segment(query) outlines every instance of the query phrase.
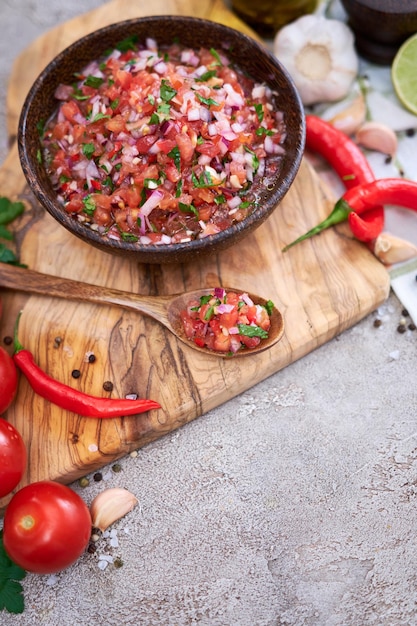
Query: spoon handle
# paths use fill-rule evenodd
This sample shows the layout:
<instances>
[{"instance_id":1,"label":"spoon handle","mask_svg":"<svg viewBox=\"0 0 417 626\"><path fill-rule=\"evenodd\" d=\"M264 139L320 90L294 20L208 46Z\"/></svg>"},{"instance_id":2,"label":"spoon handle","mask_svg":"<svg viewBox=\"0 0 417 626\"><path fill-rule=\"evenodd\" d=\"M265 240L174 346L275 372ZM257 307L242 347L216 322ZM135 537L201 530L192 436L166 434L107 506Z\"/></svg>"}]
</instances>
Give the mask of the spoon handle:
<instances>
[{"instance_id":1,"label":"spoon handle","mask_svg":"<svg viewBox=\"0 0 417 626\"><path fill-rule=\"evenodd\" d=\"M110 304L133 310L153 318L172 331L173 329L167 315L168 305L172 298L168 296L162 296L154 297L138 295L123 291L77 281L70 279L48 275L30 269L3 263L0 263L0 286L16 290L47 296L51 296L71 300L102 304Z\"/></svg>"}]
</instances>

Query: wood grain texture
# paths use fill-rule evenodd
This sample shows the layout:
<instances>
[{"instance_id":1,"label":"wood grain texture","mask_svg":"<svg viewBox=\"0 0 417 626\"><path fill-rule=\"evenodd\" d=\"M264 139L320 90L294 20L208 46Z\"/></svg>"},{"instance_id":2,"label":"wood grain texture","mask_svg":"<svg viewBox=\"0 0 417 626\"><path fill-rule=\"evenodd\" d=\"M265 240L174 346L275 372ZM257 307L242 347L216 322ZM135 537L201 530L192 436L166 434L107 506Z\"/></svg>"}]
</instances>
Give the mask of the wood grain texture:
<instances>
[{"instance_id":1,"label":"wood grain texture","mask_svg":"<svg viewBox=\"0 0 417 626\"><path fill-rule=\"evenodd\" d=\"M45 478L51 478L67 483L181 426L239 394L323 344L364 317L386 299L389 289L388 273L365 247L348 237L343 227L329 231L282 254L282 247L326 216L334 200L308 163L304 161L294 184L280 206L268 221L235 248L188 265L148 266L108 255L89 246L66 231L38 206L26 187L18 161L17 151L13 149L0 172L1 194L24 199L28 209L18 225L17 244L22 262L38 271L146 295L166 295L202 287L231 285L272 299L284 315L285 331L283 339L269 350L249 358L225 360L195 352L183 344L155 321L111 306L62 301L48 296L25 296L8 290L1 293L5 310L0 330L2 337L12 334L16 313L23 306L20 333L21 342L31 351L42 368L62 382L97 395L104 395L103 382L110 380L114 385L113 397L132 393L158 400L164 409L135 417L105 420L83 418L62 410L32 393L25 379L21 377L17 399L6 415L22 434L28 447L29 457L28 469L22 484ZM72 20L69 34L64 26L41 39L28 50L38 66L50 58L65 41L118 18L127 6L144 7L146 3L115 0L88 16ZM167 8L202 14L202 6L215 8L225 22L228 15L218 2L154 2L151 9L157 13ZM18 62L16 66L27 71L20 76L20 82L28 85L32 78L31 64ZM13 91L9 103L16 112L22 99L22 92ZM96 357L95 363L87 363L86 356L91 351ZM70 374L76 368L82 372L76 381Z\"/></svg>"}]
</instances>

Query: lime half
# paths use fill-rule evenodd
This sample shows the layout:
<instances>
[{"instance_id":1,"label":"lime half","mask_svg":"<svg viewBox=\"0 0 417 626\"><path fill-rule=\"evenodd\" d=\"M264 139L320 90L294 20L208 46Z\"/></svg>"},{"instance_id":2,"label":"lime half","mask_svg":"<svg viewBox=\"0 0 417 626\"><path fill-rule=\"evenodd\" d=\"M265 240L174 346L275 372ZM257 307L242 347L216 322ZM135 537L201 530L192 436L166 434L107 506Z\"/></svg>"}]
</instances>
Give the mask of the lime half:
<instances>
[{"instance_id":1,"label":"lime half","mask_svg":"<svg viewBox=\"0 0 417 626\"><path fill-rule=\"evenodd\" d=\"M397 96L401 102L408 110L417 115L417 33L406 40L397 52L392 64L391 75L394 88Z\"/></svg>"}]
</instances>

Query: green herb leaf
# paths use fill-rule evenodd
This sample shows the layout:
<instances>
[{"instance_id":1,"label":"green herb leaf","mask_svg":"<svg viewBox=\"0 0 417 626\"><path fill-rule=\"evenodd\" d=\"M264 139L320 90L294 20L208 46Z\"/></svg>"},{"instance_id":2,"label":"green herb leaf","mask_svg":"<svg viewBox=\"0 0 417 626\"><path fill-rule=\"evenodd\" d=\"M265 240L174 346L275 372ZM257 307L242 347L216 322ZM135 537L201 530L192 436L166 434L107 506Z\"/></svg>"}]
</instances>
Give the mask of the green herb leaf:
<instances>
[{"instance_id":1,"label":"green herb leaf","mask_svg":"<svg viewBox=\"0 0 417 626\"><path fill-rule=\"evenodd\" d=\"M149 124L152 125L158 125L160 122L159 117L156 113L152 113L151 118L150 116Z\"/></svg>"},{"instance_id":2,"label":"green herb leaf","mask_svg":"<svg viewBox=\"0 0 417 626\"><path fill-rule=\"evenodd\" d=\"M196 78L195 77L195 82L206 82L212 78L213 77L217 76L217 72L214 70L209 70L201 75L200 77Z\"/></svg>"},{"instance_id":3,"label":"green herb leaf","mask_svg":"<svg viewBox=\"0 0 417 626\"><path fill-rule=\"evenodd\" d=\"M96 208L96 206L94 200L92 199L90 194L83 198L84 212L88 215L93 215Z\"/></svg>"},{"instance_id":4,"label":"green herb leaf","mask_svg":"<svg viewBox=\"0 0 417 626\"><path fill-rule=\"evenodd\" d=\"M265 304L265 308L269 316L271 316L275 305L274 304L271 300L268 300Z\"/></svg>"},{"instance_id":5,"label":"green herb leaf","mask_svg":"<svg viewBox=\"0 0 417 626\"><path fill-rule=\"evenodd\" d=\"M240 335L251 337L259 337L265 340L268 336L268 332L257 326L248 325L242 324L238 324L237 327Z\"/></svg>"},{"instance_id":6,"label":"green herb leaf","mask_svg":"<svg viewBox=\"0 0 417 626\"><path fill-rule=\"evenodd\" d=\"M10 223L24 212L24 206L22 202L13 202L6 197L0 197L0 224L5 225Z\"/></svg>"},{"instance_id":7,"label":"green herb leaf","mask_svg":"<svg viewBox=\"0 0 417 626\"><path fill-rule=\"evenodd\" d=\"M195 95L196 95L198 100L202 103L208 106L212 105L214 106L218 106L218 104L214 99L210 98L206 98L201 95L198 91L195 91Z\"/></svg>"},{"instance_id":8,"label":"green herb leaf","mask_svg":"<svg viewBox=\"0 0 417 626\"><path fill-rule=\"evenodd\" d=\"M119 103L119 98L114 99L116 100L111 101L110 106L110 107L113 111L118 107Z\"/></svg>"},{"instance_id":9,"label":"green herb leaf","mask_svg":"<svg viewBox=\"0 0 417 626\"><path fill-rule=\"evenodd\" d=\"M123 241L130 242L137 242L138 240L138 236L134 235L134 234L123 231L121 231L120 234Z\"/></svg>"},{"instance_id":10,"label":"green herb leaf","mask_svg":"<svg viewBox=\"0 0 417 626\"><path fill-rule=\"evenodd\" d=\"M257 136L261 136L266 135L270 136L273 135L273 131L267 129L263 127L258 127L255 132Z\"/></svg>"},{"instance_id":11,"label":"green herb leaf","mask_svg":"<svg viewBox=\"0 0 417 626\"><path fill-rule=\"evenodd\" d=\"M102 119L110 119L111 116L100 112L101 113L97 113L90 121L92 123L94 123Z\"/></svg>"},{"instance_id":12,"label":"green herb leaf","mask_svg":"<svg viewBox=\"0 0 417 626\"><path fill-rule=\"evenodd\" d=\"M180 152L178 146L175 146L170 152L169 151L167 156L168 156L173 159L175 165L177 170L180 171L181 163Z\"/></svg>"},{"instance_id":13,"label":"green herb leaf","mask_svg":"<svg viewBox=\"0 0 417 626\"><path fill-rule=\"evenodd\" d=\"M84 84L93 88L97 89L103 84L104 80L103 78L91 75L87 76L84 82Z\"/></svg>"},{"instance_id":14,"label":"green herb leaf","mask_svg":"<svg viewBox=\"0 0 417 626\"><path fill-rule=\"evenodd\" d=\"M13 235L4 225L0 225L0 238L5 239L9 241L12 241L13 239Z\"/></svg>"},{"instance_id":15,"label":"green herb leaf","mask_svg":"<svg viewBox=\"0 0 417 626\"><path fill-rule=\"evenodd\" d=\"M263 105L261 103L258 103L254 104L255 111L259 122L262 122L264 117Z\"/></svg>"},{"instance_id":16,"label":"green herb leaf","mask_svg":"<svg viewBox=\"0 0 417 626\"><path fill-rule=\"evenodd\" d=\"M177 93L177 91L170 85L166 79L161 80L160 95L161 99L165 101L165 102L169 102Z\"/></svg>"},{"instance_id":17,"label":"green herb leaf","mask_svg":"<svg viewBox=\"0 0 417 626\"><path fill-rule=\"evenodd\" d=\"M0 611L5 609L9 612L15 614L19 614L23 613L24 609L23 587L19 581L23 580L26 575L25 570L14 564L8 556L4 548L3 541L3 532L0 530Z\"/></svg>"},{"instance_id":18,"label":"green herb leaf","mask_svg":"<svg viewBox=\"0 0 417 626\"><path fill-rule=\"evenodd\" d=\"M211 175L209 171L205 170L201 175L200 179L198 179L198 178L194 172L192 172L192 180L194 187L199 188L207 188L212 187L217 185L215 184L220 184L214 182Z\"/></svg>"},{"instance_id":19,"label":"green herb leaf","mask_svg":"<svg viewBox=\"0 0 417 626\"><path fill-rule=\"evenodd\" d=\"M175 195L176 198L180 197L180 196L182 192L183 185L183 181L184 180L180 179L177 184Z\"/></svg>"},{"instance_id":20,"label":"green herb leaf","mask_svg":"<svg viewBox=\"0 0 417 626\"><path fill-rule=\"evenodd\" d=\"M222 66L222 62L220 58L219 54L214 48L210 48L210 52L212 55L216 60L218 65Z\"/></svg>"},{"instance_id":21,"label":"green herb leaf","mask_svg":"<svg viewBox=\"0 0 417 626\"><path fill-rule=\"evenodd\" d=\"M84 155L87 159L91 159L93 155L95 150L95 146L94 143L86 143L82 145L82 151Z\"/></svg>"},{"instance_id":22,"label":"green herb leaf","mask_svg":"<svg viewBox=\"0 0 417 626\"><path fill-rule=\"evenodd\" d=\"M138 35L133 35L121 41L116 45L116 49L122 52L125 52L129 50L135 50L138 39Z\"/></svg>"},{"instance_id":23,"label":"green herb leaf","mask_svg":"<svg viewBox=\"0 0 417 626\"><path fill-rule=\"evenodd\" d=\"M180 202L179 203L179 208L181 212L188 213L193 213L197 216L198 216L198 212L196 208L191 204L187 204Z\"/></svg>"},{"instance_id":24,"label":"green herb leaf","mask_svg":"<svg viewBox=\"0 0 417 626\"><path fill-rule=\"evenodd\" d=\"M36 125L36 128L40 137L42 137L44 133L45 128L45 124L46 124L44 119L40 119Z\"/></svg>"}]
</instances>

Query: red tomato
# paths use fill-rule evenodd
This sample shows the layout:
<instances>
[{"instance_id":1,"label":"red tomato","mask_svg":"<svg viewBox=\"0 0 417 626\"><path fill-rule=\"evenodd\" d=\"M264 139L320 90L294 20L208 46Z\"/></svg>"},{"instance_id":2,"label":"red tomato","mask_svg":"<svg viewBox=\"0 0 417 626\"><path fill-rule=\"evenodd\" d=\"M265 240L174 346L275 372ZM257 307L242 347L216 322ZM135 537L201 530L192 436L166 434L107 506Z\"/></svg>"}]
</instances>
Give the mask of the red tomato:
<instances>
[{"instance_id":1,"label":"red tomato","mask_svg":"<svg viewBox=\"0 0 417 626\"><path fill-rule=\"evenodd\" d=\"M4 348L0 346L0 414L2 414L11 404L16 394L18 382L18 376L16 367L12 358Z\"/></svg>"},{"instance_id":2,"label":"red tomato","mask_svg":"<svg viewBox=\"0 0 417 626\"><path fill-rule=\"evenodd\" d=\"M21 479L26 467L27 458L26 447L20 434L13 425L0 417L0 497L3 497L11 492L17 486Z\"/></svg>"},{"instance_id":3,"label":"red tomato","mask_svg":"<svg viewBox=\"0 0 417 626\"><path fill-rule=\"evenodd\" d=\"M89 509L81 497L68 487L53 481L40 481L24 487L13 496L6 509L3 528L3 537L4 547L11 560L27 571L42 574L49 574L65 569L79 558L86 548L90 538L92 523Z\"/></svg>"}]
</instances>

